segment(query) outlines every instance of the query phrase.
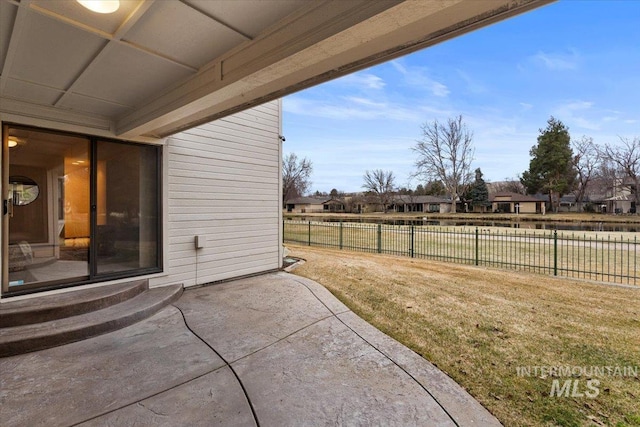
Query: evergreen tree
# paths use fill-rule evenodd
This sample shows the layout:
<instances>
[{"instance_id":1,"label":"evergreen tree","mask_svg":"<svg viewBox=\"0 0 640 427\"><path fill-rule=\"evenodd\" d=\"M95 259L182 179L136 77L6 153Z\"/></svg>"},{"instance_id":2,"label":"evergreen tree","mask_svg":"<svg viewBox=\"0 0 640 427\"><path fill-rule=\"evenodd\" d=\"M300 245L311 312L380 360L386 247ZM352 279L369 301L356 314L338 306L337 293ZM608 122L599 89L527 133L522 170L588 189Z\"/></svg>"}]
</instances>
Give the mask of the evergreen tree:
<instances>
[{"instance_id":1,"label":"evergreen tree","mask_svg":"<svg viewBox=\"0 0 640 427\"><path fill-rule=\"evenodd\" d=\"M483 175L480 168L475 169L475 178L474 182L470 185L464 197L466 201L470 201L471 207L479 206L480 207L490 206L489 195L487 186L483 178Z\"/></svg>"},{"instance_id":2,"label":"evergreen tree","mask_svg":"<svg viewBox=\"0 0 640 427\"><path fill-rule=\"evenodd\" d=\"M531 148L530 153L531 157L529 169L522 174L521 181L530 195L541 192L549 195L549 201L554 212L558 211L560 197L573 189L576 178L576 171L573 165L573 153L570 142L570 137L568 129L562 122L552 117L548 120L546 129L540 129L540 134L537 139L537 144Z\"/></svg>"}]
</instances>

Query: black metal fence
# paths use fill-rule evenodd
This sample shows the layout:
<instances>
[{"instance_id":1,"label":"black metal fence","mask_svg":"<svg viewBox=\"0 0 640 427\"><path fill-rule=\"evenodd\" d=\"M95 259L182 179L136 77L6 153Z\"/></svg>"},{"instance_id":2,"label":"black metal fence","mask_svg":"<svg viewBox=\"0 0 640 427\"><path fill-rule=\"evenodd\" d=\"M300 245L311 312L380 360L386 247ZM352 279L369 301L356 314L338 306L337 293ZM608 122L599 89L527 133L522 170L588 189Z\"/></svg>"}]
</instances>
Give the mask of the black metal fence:
<instances>
[{"instance_id":1,"label":"black metal fence","mask_svg":"<svg viewBox=\"0 0 640 427\"><path fill-rule=\"evenodd\" d=\"M284 241L312 246L319 246L366 252L397 255L475 265L529 271L546 274L633 285L638 285L638 242L636 237L615 236L590 233L579 234L559 233L555 231L522 231L511 229L498 230L479 227L473 229L426 226L407 226L353 223L297 221L284 220Z\"/></svg>"}]
</instances>

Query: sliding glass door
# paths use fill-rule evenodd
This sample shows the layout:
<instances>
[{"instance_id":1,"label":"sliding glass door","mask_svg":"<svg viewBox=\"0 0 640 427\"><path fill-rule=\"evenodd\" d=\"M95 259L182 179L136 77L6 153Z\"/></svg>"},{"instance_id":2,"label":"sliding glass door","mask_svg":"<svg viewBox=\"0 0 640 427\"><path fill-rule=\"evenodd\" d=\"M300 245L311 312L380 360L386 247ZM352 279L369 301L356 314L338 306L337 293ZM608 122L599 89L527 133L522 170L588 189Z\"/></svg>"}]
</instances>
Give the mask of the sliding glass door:
<instances>
[{"instance_id":1,"label":"sliding glass door","mask_svg":"<svg viewBox=\"0 0 640 427\"><path fill-rule=\"evenodd\" d=\"M8 281L9 291L21 287L32 287L47 283L63 283L69 281L81 281L89 278L90 212L90 167L89 156L90 142L88 138L50 133L20 128L9 128L7 141L9 158L8 181L4 187L8 222Z\"/></svg>"},{"instance_id":2,"label":"sliding glass door","mask_svg":"<svg viewBox=\"0 0 640 427\"><path fill-rule=\"evenodd\" d=\"M19 293L29 290L94 282L111 278L131 276L160 270L160 207L159 147L101 140L94 138L17 126L5 126L3 130L4 156L3 174L4 228L4 253L8 255L3 267L3 293Z\"/></svg>"},{"instance_id":3,"label":"sliding glass door","mask_svg":"<svg viewBox=\"0 0 640 427\"><path fill-rule=\"evenodd\" d=\"M158 192L158 164L156 147L98 141L96 154L97 164L97 199L96 266L98 275L133 270L157 267L158 257L159 216L157 196Z\"/></svg>"}]
</instances>

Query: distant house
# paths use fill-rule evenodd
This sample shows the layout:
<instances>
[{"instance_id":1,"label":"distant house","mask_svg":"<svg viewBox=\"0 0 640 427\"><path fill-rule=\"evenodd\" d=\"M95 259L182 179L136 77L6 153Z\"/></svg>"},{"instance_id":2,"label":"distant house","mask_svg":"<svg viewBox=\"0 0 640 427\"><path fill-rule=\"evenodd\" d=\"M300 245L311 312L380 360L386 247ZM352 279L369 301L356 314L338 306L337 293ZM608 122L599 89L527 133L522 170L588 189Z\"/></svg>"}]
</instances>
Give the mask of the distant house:
<instances>
[{"instance_id":1,"label":"distant house","mask_svg":"<svg viewBox=\"0 0 640 427\"><path fill-rule=\"evenodd\" d=\"M582 200L582 208L579 204L575 194L570 194L564 195L560 198L559 208L559 212L581 212L586 209L590 209L599 212L606 211L606 202L607 197L593 194L585 194ZM545 194L545 202L549 197ZM603 204L605 207L603 210L602 206Z\"/></svg>"},{"instance_id":2,"label":"distant house","mask_svg":"<svg viewBox=\"0 0 640 427\"><path fill-rule=\"evenodd\" d=\"M471 200L466 202L458 203L459 205L461 204L463 205L458 207L458 212L479 213L489 213L493 212L491 202L487 202L486 206L485 204L480 205L478 204L474 205Z\"/></svg>"},{"instance_id":3,"label":"distant house","mask_svg":"<svg viewBox=\"0 0 640 427\"><path fill-rule=\"evenodd\" d=\"M635 184L633 180L628 178L618 178L609 183L602 181L595 186L596 191L592 191L585 195L583 202L585 208L596 212L603 213L619 214L636 213L636 207L635 198L633 191ZM566 195L561 198L560 203L560 211L578 211L575 195Z\"/></svg>"},{"instance_id":4,"label":"distant house","mask_svg":"<svg viewBox=\"0 0 640 427\"><path fill-rule=\"evenodd\" d=\"M510 192L500 192L489 196L493 212L508 213L538 213L542 212L543 201L533 196L526 195Z\"/></svg>"},{"instance_id":5,"label":"distant house","mask_svg":"<svg viewBox=\"0 0 640 427\"><path fill-rule=\"evenodd\" d=\"M299 197L301 198L292 199L285 202L285 209L287 213L323 213L325 207L324 203L330 200L326 198L306 197Z\"/></svg>"},{"instance_id":6,"label":"distant house","mask_svg":"<svg viewBox=\"0 0 640 427\"><path fill-rule=\"evenodd\" d=\"M433 196L418 196L403 195L394 197L392 207L395 212L413 212L436 213L446 213L450 212L451 204L450 200L444 198Z\"/></svg>"},{"instance_id":7,"label":"distant house","mask_svg":"<svg viewBox=\"0 0 640 427\"><path fill-rule=\"evenodd\" d=\"M617 214L628 213L636 213L636 207L635 200L634 196L630 194L619 193L611 197L605 199L601 210L604 213L613 213Z\"/></svg>"},{"instance_id":8,"label":"distant house","mask_svg":"<svg viewBox=\"0 0 640 427\"><path fill-rule=\"evenodd\" d=\"M614 182L611 191L612 196L605 199L606 207L606 212L619 214L624 213L636 213L636 209L635 196L633 192L635 185L634 181L629 178L623 179L618 178Z\"/></svg>"},{"instance_id":9,"label":"distant house","mask_svg":"<svg viewBox=\"0 0 640 427\"><path fill-rule=\"evenodd\" d=\"M323 202L323 212L328 213L343 213L346 211L345 206L345 202L339 199L332 198Z\"/></svg>"},{"instance_id":10,"label":"distant house","mask_svg":"<svg viewBox=\"0 0 640 427\"><path fill-rule=\"evenodd\" d=\"M577 212L578 208L575 194L568 194L564 195L560 198L558 210L560 212ZM586 195L585 198L587 200L583 200L583 204L588 202L588 198Z\"/></svg>"}]
</instances>

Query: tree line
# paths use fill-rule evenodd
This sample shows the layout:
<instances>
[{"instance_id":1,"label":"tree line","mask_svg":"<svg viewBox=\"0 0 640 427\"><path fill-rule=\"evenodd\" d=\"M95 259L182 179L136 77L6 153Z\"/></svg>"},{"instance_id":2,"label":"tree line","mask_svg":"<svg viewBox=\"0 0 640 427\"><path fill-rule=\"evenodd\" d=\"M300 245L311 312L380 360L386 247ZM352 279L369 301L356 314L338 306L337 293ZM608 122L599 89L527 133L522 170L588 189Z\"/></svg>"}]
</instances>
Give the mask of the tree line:
<instances>
[{"instance_id":1,"label":"tree line","mask_svg":"<svg viewBox=\"0 0 640 427\"><path fill-rule=\"evenodd\" d=\"M640 177L640 137L631 139L620 137L620 144L597 145L591 137L583 136L579 139L571 139L568 128L559 120L550 116L546 128L540 129L536 144L531 148L529 168L515 179L508 179L499 186L493 185L493 191L507 191L526 194L545 194L553 211L558 212L561 197L568 194L574 194L578 210L583 210L584 201L589 193L605 194L613 187L626 188L636 204L640 203L639 183ZM466 201L472 206L489 206L488 188L480 168L471 169L474 158L473 135L464 122L461 115L442 122L436 120L424 123L421 127L422 136L411 150L416 154L415 169L410 178L423 182L414 189L397 186L395 174L389 170L377 169L364 171L362 188L368 196L384 207L388 206L396 194L412 196L430 195L447 197L451 201L453 213L459 201ZM311 185L312 162L307 159L298 159L294 152L283 158L283 202L304 195ZM333 188L329 194L321 193L316 194L338 198L345 195Z\"/></svg>"}]
</instances>

